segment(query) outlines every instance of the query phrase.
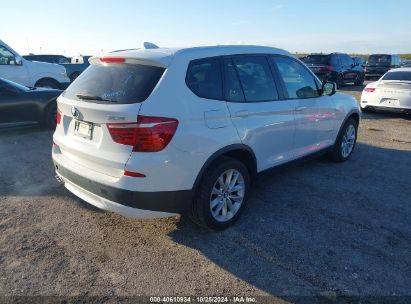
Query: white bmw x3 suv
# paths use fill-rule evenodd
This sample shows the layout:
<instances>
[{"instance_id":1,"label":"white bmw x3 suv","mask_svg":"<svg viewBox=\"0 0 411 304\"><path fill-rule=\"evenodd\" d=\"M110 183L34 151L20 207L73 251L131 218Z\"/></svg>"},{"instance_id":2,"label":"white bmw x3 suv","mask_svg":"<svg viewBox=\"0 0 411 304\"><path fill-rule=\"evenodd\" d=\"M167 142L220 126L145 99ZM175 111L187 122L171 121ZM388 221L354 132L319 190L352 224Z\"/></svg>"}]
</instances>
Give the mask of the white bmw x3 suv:
<instances>
[{"instance_id":1,"label":"white bmw x3 suv","mask_svg":"<svg viewBox=\"0 0 411 304\"><path fill-rule=\"evenodd\" d=\"M87 202L102 209L137 218L155 218L187 213L198 223L212 229L224 229L233 223L240 215L246 203L252 182L257 173L309 155L327 151L336 162L346 161L354 150L360 116L359 106L354 98L335 92L335 83L322 84L304 64L286 51L274 48L254 46L216 46L179 49L143 49L115 52L90 59L91 66L74 81L58 100L57 128L54 134L52 156L58 180L70 191Z\"/></svg>"}]
</instances>

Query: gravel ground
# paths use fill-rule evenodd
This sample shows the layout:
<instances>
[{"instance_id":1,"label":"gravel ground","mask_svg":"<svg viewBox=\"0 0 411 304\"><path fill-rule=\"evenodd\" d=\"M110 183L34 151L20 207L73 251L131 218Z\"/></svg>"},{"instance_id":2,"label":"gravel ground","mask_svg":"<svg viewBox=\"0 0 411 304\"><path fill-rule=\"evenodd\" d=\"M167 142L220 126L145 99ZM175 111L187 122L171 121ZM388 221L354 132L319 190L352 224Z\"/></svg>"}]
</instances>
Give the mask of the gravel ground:
<instances>
[{"instance_id":1,"label":"gravel ground","mask_svg":"<svg viewBox=\"0 0 411 304\"><path fill-rule=\"evenodd\" d=\"M361 123L357 148L349 163L337 164L321 159L291 165L259 176L249 203L240 221L233 227L223 232L210 232L196 226L184 217L147 221L132 220L97 210L73 196L55 181L50 155L52 132L34 128L0 130L0 296L59 296L64 298L77 297L84 300L109 301L113 296L164 295L271 296L264 301L298 301L297 296L319 296L329 300L339 296L411 296L411 117L389 114L366 114ZM344 91L358 98L362 88L349 86ZM7 302L8 297L0 298L0 302Z\"/></svg>"}]
</instances>

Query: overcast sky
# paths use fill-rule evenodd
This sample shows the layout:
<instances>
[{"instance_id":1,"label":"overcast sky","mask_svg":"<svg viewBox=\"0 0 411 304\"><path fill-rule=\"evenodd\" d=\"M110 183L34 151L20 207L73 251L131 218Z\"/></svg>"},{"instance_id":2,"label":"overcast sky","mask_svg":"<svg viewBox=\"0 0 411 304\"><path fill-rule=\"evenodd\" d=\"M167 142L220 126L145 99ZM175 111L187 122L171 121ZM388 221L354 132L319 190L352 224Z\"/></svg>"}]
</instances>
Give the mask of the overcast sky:
<instances>
[{"instance_id":1,"label":"overcast sky","mask_svg":"<svg viewBox=\"0 0 411 304\"><path fill-rule=\"evenodd\" d=\"M354 53L411 53L411 0L352 0L338 1L314 0L310 1L300 0L153 0L142 1L130 0L102 1L67 1L49 0L37 1L21 0L0 10L0 38L21 54L34 53L45 53L70 55L87 54L91 55L110 50L141 47L144 41L149 41L165 47L225 44L257 44L275 46L294 52L330 52L334 51Z\"/></svg>"}]
</instances>

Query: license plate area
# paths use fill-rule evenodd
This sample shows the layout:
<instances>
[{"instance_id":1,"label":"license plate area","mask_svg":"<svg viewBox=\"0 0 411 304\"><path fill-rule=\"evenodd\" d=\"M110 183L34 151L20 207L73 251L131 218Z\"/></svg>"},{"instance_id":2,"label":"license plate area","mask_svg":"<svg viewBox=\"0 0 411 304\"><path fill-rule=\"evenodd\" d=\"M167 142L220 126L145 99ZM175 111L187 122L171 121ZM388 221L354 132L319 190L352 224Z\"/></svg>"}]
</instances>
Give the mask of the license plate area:
<instances>
[{"instance_id":1,"label":"license plate area","mask_svg":"<svg viewBox=\"0 0 411 304\"><path fill-rule=\"evenodd\" d=\"M76 120L75 123L74 130L74 134L85 139L91 140L92 139L93 129L93 124L91 123Z\"/></svg>"},{"instance_id":2,"label":"license plate area","mask_svg":"<svg viewBox=\"0 0 411 304\"><path fill-rule=\"evenodd\" d=\"M384 99L383 102L384 105L391 106L398 106L399 104L399 100L395 99Z\"/></svg>"}]
</instances>

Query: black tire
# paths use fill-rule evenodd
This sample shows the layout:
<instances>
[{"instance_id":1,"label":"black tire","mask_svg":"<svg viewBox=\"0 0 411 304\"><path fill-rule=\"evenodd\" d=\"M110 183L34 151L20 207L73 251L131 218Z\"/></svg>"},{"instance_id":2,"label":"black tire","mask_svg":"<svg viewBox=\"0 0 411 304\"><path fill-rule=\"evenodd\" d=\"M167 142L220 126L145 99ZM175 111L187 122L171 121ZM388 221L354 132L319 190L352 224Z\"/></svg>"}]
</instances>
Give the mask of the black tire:
<instances>
[{"instance_id":1,"label":"black tire","mask_svg":"<svg viewBox=\"0 0 411 304\"><path fill-rule=\"evenodd\" d=\"M50 79L41 79L34 85L37 87L41 87L55 89L60 89L60 85L57 81Z\"/></svg>"},{"instance_id":2,"label":"black tire","mask_svg":"<svg viewBox=\"0 0 411 304\"><path fill-rule=\"evenodd\" d=\"M339 133L338 137L331 153L330 154L331 159L336 162L344 162L348 160L351 156L355 148L357 139L358 131L358 125L356 121L352 118L351 118L346 121L344 125L341 129ZM348 155L344 155L342 144L343 146L343 141L349 127L353 125L355 132L355 136L354 143L352 149Z\"/></svg>"},{"instance_id":3,"label":"black tire","mask_svg":"<svg viewBox=\"0 0 411 304\"><path fill-rule=\"evenodd\" d=\"M336 83L337 87L337 89L341 89L344 85L343 77L340 73L337 77Z\"/></svg>"},{"instance_id":4,"label":"black tire","mask_svg":"<svg viewBox=\"0 0 411 304\"><path fill-rule=\"evenodd\" d=\"M355 86L359 86L363 85L365 78L363 75L358 74L357 79L354 83Z\"/></svg>"},{"instance_id":5,"label":"black tire","mask_svg":"<svg viewBox=\"0 0 411 304\"><path fill-rule=\"evenodd\" d=\"M200 183L195 195L191 212L190 217L195 223L212 230L222 230L227 228L235 222L240 216L246 204L250 190L250 175L245 165L241 162L235 159L227 157L222 157L211 165L209 169L205 173ZM231 219L224 221L218 221L212 214L210 203L212 196L212 191L217 182L218 178L226 172L233 169L242 174L244 182L244 198L238 210Z\"/></svg>"},{"instance_id":6,"label":"black tire","mask_svg":"<svg viewBox=\"0 0 411 304\"><path fill-rule=\"evenodd\" d=\"M363 108L361 107L360 107L362 112L365 113L370 113L374 111L368 107Z\"/></svg>"},{"instance_id":7,"label":"black tire","mask_svg":"<svg viewBox=\"0 0 411 304\"><path fill-rule=\"evenodd\" d=\"M45 108L43 115L43 119L42 124L45 128L54 130L56 128L56 124L57 106L56 101L52 102Z\"/></svg>"}]
</instances>

